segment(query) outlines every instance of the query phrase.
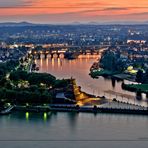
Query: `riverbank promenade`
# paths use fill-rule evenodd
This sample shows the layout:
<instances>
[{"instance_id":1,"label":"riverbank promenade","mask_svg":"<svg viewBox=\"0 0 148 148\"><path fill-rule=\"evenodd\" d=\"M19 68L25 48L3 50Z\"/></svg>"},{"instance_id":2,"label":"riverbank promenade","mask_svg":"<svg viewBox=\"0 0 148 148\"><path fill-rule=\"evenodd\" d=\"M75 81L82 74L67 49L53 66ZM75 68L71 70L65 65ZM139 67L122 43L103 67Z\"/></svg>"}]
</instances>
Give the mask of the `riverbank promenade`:
<instances>
[{"instance_id":1,"label":"riverbank promenade","mask_svg":"<svg viewBox=\"0 0 148 148\"><path fill-rule=\"evenodd\" d=\"M101 105L89 106L70 105L66 104L50 104L45 107L39 106L32 106L28 107L22 106L15 106L14 111L32 112L40 113L41 112L75 112L79 113L83 112L90 113L104 113L121 114L127 114L144 115L148 115L148 112L147 107L136 105L131 104L122 102L114 101L106 103L105 103Z\"/></svg>"},{"instance_id":2,"label":"riverbank promenade","mask_svg":"<svg viewBox=\"0 0 148 148\"><path fill-rule=\"evenodd\" d=\"M115 101L111 101L113 102L109 102L98 106L100 108L116 109L123 109L123 110L125 109L138 110L136 111L141 110L147 110L147 107L142 106L138 105L135 105L130 103Z\"/></svg>"}]
</instances>

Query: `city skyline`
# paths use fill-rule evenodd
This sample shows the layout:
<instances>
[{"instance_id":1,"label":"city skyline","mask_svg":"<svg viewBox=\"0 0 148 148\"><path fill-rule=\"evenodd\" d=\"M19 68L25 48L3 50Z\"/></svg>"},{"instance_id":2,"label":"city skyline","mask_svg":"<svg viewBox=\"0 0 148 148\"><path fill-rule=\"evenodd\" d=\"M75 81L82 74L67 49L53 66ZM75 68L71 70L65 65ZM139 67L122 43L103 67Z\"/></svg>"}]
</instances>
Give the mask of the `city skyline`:
<instances>
[{"instance_id":1,"label":"city skyline","mask_svg":"<svg viewBox=\"0 0 148 148\"><path fill-rule=\"evenodd\" d=\"M104 148L147 147L148 137L148 38L148 0L76 0L72 1L68 0L0 0L0 132L0 143L4 148L11 147L31 148L50 147L56 148L61 147L93 148L104 147Z\"/></svg>"},{"instance_id":2,"label":"city skyline","mask_svg":"<svg viewBox=\"0 0 148 148\"><path fill-rule=\"evenodd\" d=\"M147 22L148 20L148 1L144 0L140 1L136 0L124 0L126 1L118 0L119 1L113 0L99 0L101 1L93 0L81 0L77 1L59 0L54 1L48 0L1 0L0 3L0 16L1 22L12 21L17 21L15 22L23 21L27 21L35 23L63 23L82 22L80 23L95 22L101 23L110 22Z\"/></svg>"}]
</instances>

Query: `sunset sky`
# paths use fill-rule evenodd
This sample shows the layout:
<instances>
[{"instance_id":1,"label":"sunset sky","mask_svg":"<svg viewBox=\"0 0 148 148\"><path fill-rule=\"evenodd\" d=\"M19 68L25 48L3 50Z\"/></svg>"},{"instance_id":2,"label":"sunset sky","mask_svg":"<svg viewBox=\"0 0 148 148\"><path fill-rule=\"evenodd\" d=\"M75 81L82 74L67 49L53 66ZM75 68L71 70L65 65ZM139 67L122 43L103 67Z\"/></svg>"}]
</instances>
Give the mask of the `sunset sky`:
<instances>
[{"instance_id":1,"label":"sunset sky","mask_svg":"<svg viewBox=\"0 0 148 148\"><path fill-rule=\"evenodd\" d=\"M16 22L22 21L26 21L38 23L61 23L82 22L108 22L117 21L115 22L122 21L148 21L148 0L72 0L74 1L68 0L0 0L0 22L13 21L18 21Z\"/></svg>"}]
</instances>

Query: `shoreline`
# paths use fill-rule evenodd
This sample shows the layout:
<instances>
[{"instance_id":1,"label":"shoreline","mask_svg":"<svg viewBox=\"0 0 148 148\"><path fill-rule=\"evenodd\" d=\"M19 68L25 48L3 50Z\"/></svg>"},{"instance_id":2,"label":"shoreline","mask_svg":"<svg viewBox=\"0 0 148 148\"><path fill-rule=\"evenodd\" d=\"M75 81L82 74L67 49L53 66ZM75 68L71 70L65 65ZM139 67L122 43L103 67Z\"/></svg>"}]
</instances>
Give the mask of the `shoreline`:
<instances>
[{"instance_id":1,"label":"shoreline","mask_svg":"<svg viewBox=\"0 0 148 148\"><path fill-rule=\"evenodd\" d=\"M127 108L114 108L111 106L109 106L109 108L102 107L98 107L97 105L92 106L94 105L88 106L90 107L83 105L81 106L77 104L70 105L70 106L67 104L61 104L57 106L54 104L46 106L28 106L30 107L24 106L15 106L14 109L16 111L33 112L41 113L42 112L48 112L52 111L61 112L81 112L98 113L106 113L123 114L135 114L148 115L148 111L144 107L140 109L136 109L132 108L131 109ZM73 85L73 89L75 96L76 103L78 103L80 101L84 101L84 100L92 97L100 99L102 99L102 101L110 101L106 99L108 98L98 97L95 96L82 91L81 92L81 87L76 85L76 80L71 78L71 84ZM84 94L83 98L80 97L82 93L83 96ZM124 104L126 103L121 102Z\"/></svg>"},{"instance_id":2,"label":"shoreline","mask_svg":"<svg viewBox=\"0 0 148 148\"><path fill-rule=\"evenodd\" d=\"M108 78L113 79L122 80L120 81L126 80L132 82L136 82L134 76L133 76L129 74L115 72L111 72L110 70L110 72L105 70L100 70L102 71L90 71L89 75L93 78L96 79L97 79L102 76L103 77L110 77Z\"/></svg>"},{"instance_id":3,"label":"shoreline","mask_svg":"<svg viewBox=\"0 0 148 148\"><path fill-rule=\"evenodd\" d=\"M124 84L123 82L122 87L122 88L128 91L140 93L145 93L148 97L148 88L147 90L148 84Z\"/></svg>"},{"instance_id":4,"label":"shoreline","mask_svg":"<svg viewBox=\"0 0 148 148\"><path fill-rule=\"evenodd\" d=\"M5 114L0 114L3 115L8 115L14 112L22 112L39 113L57 112L67 112L84 113L93 113L97 114L100 113L117 114L126 114L143 115L148 115L148 107L146 107L138 105L125 102L114 100L112 100L108 102L103 104L98 105L80 106L76 104L50 104L39 106L41 105L28 106L16 105L12 107L10 107L11 109Z\"/></svg>"},{"instance_id":5,"label":"shoreline","mask_svg":"<svg viewBox=\"0 0 148 148\"><path fill-rule=\"evenodd\" d=\"M148 115L148 111L146 107L142 107L138 109L134 108L130 109L131 108L109 108L105 107L89 106L91 107L87 106L80 107L76 105L64 105L59 104L55 105L49 105L49 106L45 108L46 107L32 107L28 108L24 107L17 107L19 106L14 107L14 108L11 112L12 114L14 110L15 111L21 112L19 111L26 112L40 113L49 112L65 112L82 113L93 113L97 114L100 113L117 114L125 114L142 115Z\"/></svg>"}]
</instances>

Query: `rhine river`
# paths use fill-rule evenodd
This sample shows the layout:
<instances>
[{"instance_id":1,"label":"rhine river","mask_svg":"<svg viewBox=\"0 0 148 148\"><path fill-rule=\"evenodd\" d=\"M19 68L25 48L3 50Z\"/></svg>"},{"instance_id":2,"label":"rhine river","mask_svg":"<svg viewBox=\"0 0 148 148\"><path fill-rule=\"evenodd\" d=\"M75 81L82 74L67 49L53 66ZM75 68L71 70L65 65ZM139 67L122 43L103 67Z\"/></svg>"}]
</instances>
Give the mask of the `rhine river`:
<instances>
[{"instance_id":1,"label":"rhine river","mask_svg":"<svg viewBox=\"0 0 148 148\"><path fill-rule=\"evenodd\" d=\"M42 113L40 114L34 113L15 112L11 114L6 116L0 116L0 147L21 148L40 148L42 147L55 148L106 148L110 147L117 148L129 148L134 147L147 148L148 140L148 117L140 115L131 115L109 114L100 114L78 113ZM47 72L53 74L59 78L68 78L72 76L77 79L77 83L81 86L84 91L97 95L104 95L104 91L108 90L112 90L123 93L125 92L121 88L121 82L116 82L115 86L110 80L102 78L97 79L91 79L88 74L90 66L96 59L96 57L91 58L89 57L81 58L71 61L64 59L43 59L35 61L40 67L40 72ZM136 100L136 103L140 103L144 104L146 102L144 100L140 101ZM136 94L130 93L131 96Z\"/></svg>"}]
</instances>

